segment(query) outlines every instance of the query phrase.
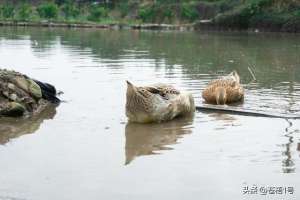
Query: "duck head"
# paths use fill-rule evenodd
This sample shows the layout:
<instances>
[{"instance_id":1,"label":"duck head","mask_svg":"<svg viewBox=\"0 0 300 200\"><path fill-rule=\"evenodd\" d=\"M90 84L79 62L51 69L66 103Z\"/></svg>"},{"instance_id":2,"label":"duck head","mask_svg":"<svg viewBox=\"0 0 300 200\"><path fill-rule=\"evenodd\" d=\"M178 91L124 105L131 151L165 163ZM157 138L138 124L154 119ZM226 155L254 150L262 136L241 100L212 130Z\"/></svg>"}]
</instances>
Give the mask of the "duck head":
<instances>
[{"instance_id":1,"label":"duck head","mask_svg":"<svg viewBox=\"0 0 300 200\"><path fill-rule=\"evenodd\" d=\"M229 75L230 76L232 76L237 83L240 83L240 78L236 70L232 71Z\"/></svg>"},{"instance_id":2,"label":"duck head","mask_svg":"<svg viewBox=\"0 0 300 200\"><path fill-rule=\"evenodd\" d=\"M219 106L220 105L226 104L227 98L226 89L222 87L218 87L218 89L217 87L215 91L216 95L215 93L216 98L216 102Z\"/></svg>"}]
</instances>

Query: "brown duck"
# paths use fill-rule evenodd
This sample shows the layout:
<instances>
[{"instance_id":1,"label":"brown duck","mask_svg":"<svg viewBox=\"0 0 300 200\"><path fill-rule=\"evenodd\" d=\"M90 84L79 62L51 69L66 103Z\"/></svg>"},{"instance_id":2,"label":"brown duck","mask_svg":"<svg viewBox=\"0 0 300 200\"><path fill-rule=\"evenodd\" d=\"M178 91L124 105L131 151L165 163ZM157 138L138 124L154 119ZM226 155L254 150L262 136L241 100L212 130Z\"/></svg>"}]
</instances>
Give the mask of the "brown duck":
<instances>
[{"instance_id":1,"label":"brown duck","mask_svg":"<svg viewBox=\"0 0 300 200\"><path fill-rule=\"evenodd\" d=\"M148 86L141 87L135 86L127 80L126 106L126 115L131 122L147 123L154 122L159 122L171 120L176 117L179 116L191 114L195 111L194 99L192 94L184 91L180 91L174 88L173 86L160 83Z\"/></svg>"},{"instance_id":2,"label":"brown duck","mask_svg":"<svg viewBox=\"0 0 300 200\"><path fill-rule=\"evenodd\" d=\"M233 71L228 75L216 80L211 81L202 93L202 97L203 97L206 103L215 104L229 104L237 102L242 101L244 97L244 90L240 83L240 78L237 72Z\"/></svg>"}]
</instances>

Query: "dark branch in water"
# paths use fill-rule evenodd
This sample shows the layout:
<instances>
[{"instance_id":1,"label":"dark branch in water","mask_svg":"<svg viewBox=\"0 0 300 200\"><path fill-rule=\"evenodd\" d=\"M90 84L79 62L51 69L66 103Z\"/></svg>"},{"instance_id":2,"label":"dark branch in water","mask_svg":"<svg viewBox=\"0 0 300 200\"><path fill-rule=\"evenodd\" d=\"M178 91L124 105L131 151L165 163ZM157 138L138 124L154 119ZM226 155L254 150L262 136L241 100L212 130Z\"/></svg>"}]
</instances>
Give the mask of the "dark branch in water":
<instances>
[{"instance_id":1,"label":"dark branch in water","mask_svg":"<svg viewBox=\"0 0 300 200\"><path fill-rule=\"evenodd\" d=\"M293 119L300 119L300 116L298 115L290 115L276 114L272 114L260 112L253 111L239 110L222 106L216 105L204 105L202 106L196 106L196 110L200 112L214 112L231 114L248 116L263 117L274 118Z\"/></svg>"},{"instance_id":2,"label":"dark branch in water","mask_svg":"<svg viewBox=\"0 0 300 200\"><path fill-rule=\"evenodd\" d=\"M248 69L253 79L252 81L256 82L257 79L256 78L251 68L249 66Z\"/></svg>"}]
</instances>

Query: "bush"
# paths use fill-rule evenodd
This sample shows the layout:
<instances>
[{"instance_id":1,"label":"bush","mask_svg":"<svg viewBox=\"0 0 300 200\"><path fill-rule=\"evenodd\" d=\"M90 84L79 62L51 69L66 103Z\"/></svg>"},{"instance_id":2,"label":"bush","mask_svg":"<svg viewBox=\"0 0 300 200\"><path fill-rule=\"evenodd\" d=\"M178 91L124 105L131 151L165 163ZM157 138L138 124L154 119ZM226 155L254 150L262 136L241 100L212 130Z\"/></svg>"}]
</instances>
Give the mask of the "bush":
<instances>
[{"instance_id":1,"label":"bush","mask_svg":"<svg viewBox=\"0 0 300 200\"><path fill-rule=\"evenodd\" d=\"M52 18L56 18L58 14L58 8L56 4L52 3L44 3L46 4L41 4L43 5L38 6L37 11L40 17L43 18L51 19Z\"/></svg>"},{"instance_id":2,"label":"bush","mask_svg":"<svg viewBox=\"0 0 300 200\"><path fill-rule=\"evenodd\" d=\"M28 20L30 17L32 13L32 9L30 5L26 4L25 4L21 5L21 6L18 11L18 18L24 20Z\"/></svg>"},{"instance_id":3,"label":"bush","mask_svg":"<svg viewBox=\"0 0 300 200\"><path fill-rule=\"evenodd\" d=\"M96 5L94 7L93 5L90 9L90 15L88 16L88 20L93 21L99 21L100 19L108 16L108 12L107 11L104 7L100 7Z\"/></svg>"},{"instance_id":4,"label":"bush","mask_svg":"<svg viewBox=\"0 0 300 200\"><path fill-rule=\"evenodd\" d=\"M62 10L66 18L68 18L73 17L73 18L77 17L80 13L79 9L78 9L74 3L68 2L62 6Z\"/></svg>"},{"instance_id":5,"label":"bush","mask_svg":"<svg viewBox=\"0 0 300 200\"><path fill-rule=\"evenodd\" d=\"M153 7L153 6L149 7L144 7L139 9L138 12L138 17L144 22L150 22L151 20L151 23L154 19L155 15L155 11Z\"/></svg>"},{"instance_id":6,"label":"bush","mask_svg":"<svg viewBox=\"0 0 300 200\"><path fill-rule=\"evenodd\" d=\"M168 7L167 7L163 9L163 16L169 20L171 20L174 16L174 12L173 14L172 8Z\"/></svg>"},{"instance_id":7,"label":"bush","mask_svg":"<svg viewBox=\"0 0 300 200\"><path fill-rule=\"evenodd\" d=\"M13 18L14 16L14 7L11 5L3 5L1 8L1 14L3 18Z\"/></svg>"},{"instance_id":8,"label":"bush","mask_svg":"<svg viewBox=\"0 0 300 200\"><path fill-rule=\"evenodd\" d=\"M190 4L183 4L182 6L181 15L183 19L188 19L186 20L192 21L198 18L199 16L198 12L195 6Z\"/></svg>"},{"instance_id":9,"label":"bush","mask_svg":"<svg viewBox=\"0 0 300 200\"><path fill-rule=\"evenodd\" d=\"M60 6L66 3L68 3L72 1L73 0L55 0L55 3Z\"/></svg>"},{"instance_id":10,"label":"bush","mask_svg":"<svg viewBox=\"0 0 300 200\"><path fill-rule=\"evenodd\" d=\"M246 7L247 8L242 8L238 9L222 14L217 15L214 20L217 25L227 27L232 27L241 28L243 29L248 28L249 24L249 20L253 15L251 11L251 10Z\"/></svg>"},{"instance_id":11,"label":"bush","mask_svg":"<svg viewBox=\"0 0 300 200\"><path fill-rule=\"evenodd\" d=\"M121 17L125 17L127 14L128 16L128 14L130 10L129 3L126 3L122 2L122 4L121 2L118 6L119 11L120 9Z\"/></svg>"}]
</instances>

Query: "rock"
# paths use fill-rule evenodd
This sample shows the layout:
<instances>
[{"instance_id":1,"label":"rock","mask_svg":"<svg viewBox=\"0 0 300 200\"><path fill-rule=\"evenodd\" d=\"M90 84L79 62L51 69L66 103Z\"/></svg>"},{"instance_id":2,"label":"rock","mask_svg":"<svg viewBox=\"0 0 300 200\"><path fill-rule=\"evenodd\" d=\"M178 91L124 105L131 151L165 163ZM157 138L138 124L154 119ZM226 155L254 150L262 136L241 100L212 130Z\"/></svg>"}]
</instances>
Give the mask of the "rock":
<instances>
[{"instance_id":1,"label":"rock","mask_svg":"<svg viewBox=\"0 0 300 200\"><path fill-rule=\"evenodd\" d=\"M12 90L15 90L15 85L11 83L8 83L7 87Z\"/></svg>"},{"instance_id":2,"label":"rock","mask_svg":"<svg viewBox=\"0 0 300 200\"><path fill-rule=\"evenodd\" d=\"M28 81L28 89L31 95L32 94L35 98L39 99L42 98L42 93L41 89L38 84L33 81L33 80L30 79L26 81Z\"/></svg>"},{"instance_id":3,"label":"rock","mask_svg":"<svg viewBox=\"0 0 300 200\"><path fill-rule=\"evenodd\" d=\"M14 102L8 102L2 109L1 111L0 109L0 115L12 117L22 116L26 110L26 108L22 105L18 103Z\"/></svg>"},{"instance_id":4,"label":"rock","mask_svg":"<svg viewBox=\"0 0 300 200\"><path fill-rule=\"evenodd\" d=\"M59 101L56 96L56 90L52 85L34 80L20 73L3 69L0 69L0 116L9 116L13 117L27 115L32 115L41 112L45 108L47 104L51 104L52 102L51 100L46 98L47 97L56 98L56 102L60 102ZM46 84L49 88L45 87ZM51 91L49 89L51 85ZM39 85L42 84L42 87Z\"/></svg>"},{"instance_id":5,"label":"rock","mask_svg":"<svg viewBox=\"0 0 300 200\"><path fill-rule=\"evenodd\" d=\"M14 93L12 94L10 94L9 99L13 101L17 101L18 99L17 95Z\"/></svg>"},{"instance_id":6,"label":"rock","mask_svg":"<svg viewBox=\"0 0 300 200\"><path fill-rule=\"evenodd\" d=\"M34 81L30 79L26 79L25 77L21 76L17 76L13 79L17 86L18 86L25 91L31 94L34 98L38 99L42 98L42 92L40 87Z\"/></svg>"}]
</instances>

